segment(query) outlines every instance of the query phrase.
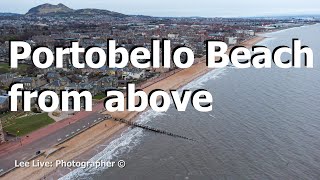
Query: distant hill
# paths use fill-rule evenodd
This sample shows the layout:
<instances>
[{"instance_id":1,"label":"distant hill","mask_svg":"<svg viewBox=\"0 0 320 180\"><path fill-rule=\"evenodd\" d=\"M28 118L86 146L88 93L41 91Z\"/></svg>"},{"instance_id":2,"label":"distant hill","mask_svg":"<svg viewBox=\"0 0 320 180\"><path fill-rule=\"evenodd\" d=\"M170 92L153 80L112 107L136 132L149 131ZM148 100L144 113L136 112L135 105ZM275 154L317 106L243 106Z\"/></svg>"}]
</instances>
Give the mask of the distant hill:
<instances>
[{"instance_id":1,"label":"distant hill","mask_svg":"<svg viewBox=\"0 0 320 180\"><path fill-rule=\"evenodd\" d=\"M54 5L46 3L47 4L40 5L30 9L27 13L26 15L45 15L57 13L69 13L74 12L74 10L62 4Z\"/></svg>"},{"instance_id":2,"label":"distant hill","mask_svg":"<svg viewBox=\"0 0 320 180\"><path fill-rule=\"evenodd\" d=\"M0 13L0 17L3 16L1 17L8 16L21 16L21 14L11 13Z\"/></svg>"},{"instance_id":3,"label":"distant hill","mask_svg":"<svg viewBox=\"0 0 320 180\"><path fill-rule=\"evenodd\" d=\"M128 17L128 15L126 15L119 13L111 11L106 10L94 9L81 9L74 11L74 13L72 14L79 15L105 15L115 17Z\"/></svg>"},{"instance_id":4,"label":"distant hill","mask_svg":"<svg viewBox=\"0 0 320 180\"><path fill-rule=\"evenodd\" d=\"M101 15L113 17L117 17L121 18L124 17L128 17L128 15L126 15L119 13L106 10L96 9L83 9L75 10L68 7L63 4L54 5L46 3L47 4L40 5L29 10L26 15L33 16L33 15L38 16L53 16L57 15L62 16L71 16L69 15L76 16L92 16Z\"/></svg>"}]
</instances>

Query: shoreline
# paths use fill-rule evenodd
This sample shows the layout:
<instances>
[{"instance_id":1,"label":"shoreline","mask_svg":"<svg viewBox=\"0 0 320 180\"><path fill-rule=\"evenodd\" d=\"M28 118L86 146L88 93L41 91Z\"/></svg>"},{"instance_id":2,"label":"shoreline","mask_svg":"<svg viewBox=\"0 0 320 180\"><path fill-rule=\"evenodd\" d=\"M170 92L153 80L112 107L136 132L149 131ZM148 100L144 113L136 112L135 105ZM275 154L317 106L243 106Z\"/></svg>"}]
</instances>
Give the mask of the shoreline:
<instances>
[{"instance_id":1,"label":"shoreline","mask_svg":"<svg viewBox=\"0 0 320 180\"><path fill-rule=\"evenodd\" d=\"M102 144L109 144L113 140L119 137L120 134L126 130L128 126L126 124L122 124L118 122L108 120L102 122L69 140L55 147L58 148L63 148L46 158L42 156L35 159L36 160L53 162L56 160L70 161L82 157L81 161L85 157L89 157L89 159L96 153L94 151L96 147ZM181 70L153 84L142 89L144 91L148 94L154 89L161 89L168 91L171 89L178 89L208 73L215 69L211 69L206 66L206 62L201 58L203 60L187 69ZM18 179L33 178L40 179L44 177L54 177L54 179L61 177L66 174L61 174L56 172L67 168L60 169L55 167L44 168L29 167L31 168L17 168L2 177L4 179ZM123 118L134 122L141 113L135 112L126 112L128 111L121 112L109 113L105 111L103 114L111 114L115 118ZM250 47L265 39L262 33L258 35L239 44L246 47Z\"/></svg>"}]
</instances>

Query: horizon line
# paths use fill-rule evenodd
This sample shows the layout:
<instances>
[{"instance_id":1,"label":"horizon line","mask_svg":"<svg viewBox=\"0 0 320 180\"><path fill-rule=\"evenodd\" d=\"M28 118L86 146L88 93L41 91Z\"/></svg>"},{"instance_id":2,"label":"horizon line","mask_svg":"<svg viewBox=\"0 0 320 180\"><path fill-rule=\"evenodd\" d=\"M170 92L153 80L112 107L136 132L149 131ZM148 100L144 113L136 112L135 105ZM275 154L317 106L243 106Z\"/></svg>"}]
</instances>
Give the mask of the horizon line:
<instances>
[{"instance_id":1,"label":"horizon line","mask_svg":"<svg viewBox=\"0 0 320 180\"><path fill-rule=\"evenodd\" d=\"M9 14L26 15L30 9L43 5L48 4L56 6L60 4L61 4L71 9L76 10L85 9L89 9L104 10L119 13L126 15L133 16L147 16L157 18L267 18L286 17L290 17L305 16L309 17L314 16L320 16L320 12L318 13L313 13L305 14L301 13L297 14L292 12L290 14L290 12L283 14L277 14L253 15L236 15L238 16L233 15L229 15L211 16L191 15L180 15L167 16L157 15L137 14L128 14L124 12L121 12L107 9L99 8L95 8L90 7L77 9L71 8L68 6L62 3L52 4L54 3L44 3L40 4L30 8L26 13L12 12L7 12L9 11L4 12L0 11L0 14Z\"/></svg>"}]
</instances>

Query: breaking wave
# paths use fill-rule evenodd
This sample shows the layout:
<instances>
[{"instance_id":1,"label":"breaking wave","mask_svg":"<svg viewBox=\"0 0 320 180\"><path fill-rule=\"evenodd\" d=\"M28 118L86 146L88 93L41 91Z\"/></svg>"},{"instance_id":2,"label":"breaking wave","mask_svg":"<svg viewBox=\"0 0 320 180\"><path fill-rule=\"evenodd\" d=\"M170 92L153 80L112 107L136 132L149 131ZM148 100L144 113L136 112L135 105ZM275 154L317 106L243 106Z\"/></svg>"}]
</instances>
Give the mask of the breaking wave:
<instances>
[{"instance_id":1,"label":"breaking wave","mask_svg":"<svg viewBox=\"0 0 320 180\"><path fill-rule=\"evenodd\" d=\"M119 156L124 153L128 153L141 142L143 135L144 137L143 129L137 128L129 128L122 133L120 137L114 140L107 145L107 147L87 161L89 162L102 161L112 161ZM185 89L193 89L203 87L205 83L209 81L220 77L225 74L226 68L219 69L213 70L209 72L197 79L187 84L178 90L181 92ZM84 179L90 179L90 176L97 174L109 168L105 167L98 167L100 168L92 167L88 167L86 168L78 168L72 171L59 179L61 180ZM165 113L153 111L154 110L150 109L139 115L137 122L141 124L146 124L152 120L156 117L165 115Z\"/></svg>"}]
</instances>

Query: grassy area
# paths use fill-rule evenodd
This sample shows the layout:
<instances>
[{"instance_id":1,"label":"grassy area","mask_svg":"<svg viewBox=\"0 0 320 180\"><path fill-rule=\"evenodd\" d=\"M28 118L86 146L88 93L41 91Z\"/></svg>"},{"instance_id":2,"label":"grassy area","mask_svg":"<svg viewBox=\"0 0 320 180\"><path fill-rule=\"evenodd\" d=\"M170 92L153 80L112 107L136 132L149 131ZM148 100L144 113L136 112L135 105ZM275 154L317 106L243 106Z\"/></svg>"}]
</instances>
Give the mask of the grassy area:
<instances>
[{"instance_id":1,"label":"grassy area","mask_svg":"<svg viewBox=\"0 0 320 180\"><path fill-rule=\"evenodd\" d=\"M10 120L10 124L4 125L4 130L16 135L21 136L25 135L36 130L41 128L45 126L55 122L54 120L49 117L47 113L41 113L43 114L38 114L24 117L15 119L14 120Z\"/></svg>"},{"instance_id":2,"label":"grassy area","mask_svg":"<svg viewBox=\"0 0 320 180\"><path fill-rule=\"evenodd\" d=\"M106 98L106 95L102 93L100 93L98 94L94 96L93 95L93 99L98 100L100 100L104 98L105 96Z\"/></svg>"},{"instance_id":3,"label":"grassy area","mask_svg":"<svg viewBox=\"0 0 320 180\"><path fill-rule=\"evenodd\" d=\"M0 63L0 73L8 73L10 70L9 64L4 63Z\"/></svg>"},{"instance_id":4,"label":"grassy area","mask_svg":"<svg viewBox=\"0 0 320 180\"><path fill-rule=\"evenodd\" d=\"M7 73L11 71L11 69L8 63L0 63L0 73ZM30 65L23 64L19 64L18 66L18 70L25 71L29 66Z\"/></svg>"},{"instance_id":5,"label":"grassy area","mask_svg":"<svg viewBox=\"0 0 320 180\"><path fill-rule=\"evenodd\" d=\"M5 123L11 119L13 119L17 117L19 117L27 113L23 112L12 112L10 111L2 114L0 114L0 118L2 121L2 123Z\"/></svg>"}]
</instances>

